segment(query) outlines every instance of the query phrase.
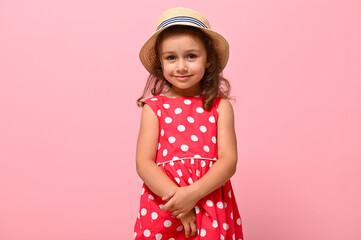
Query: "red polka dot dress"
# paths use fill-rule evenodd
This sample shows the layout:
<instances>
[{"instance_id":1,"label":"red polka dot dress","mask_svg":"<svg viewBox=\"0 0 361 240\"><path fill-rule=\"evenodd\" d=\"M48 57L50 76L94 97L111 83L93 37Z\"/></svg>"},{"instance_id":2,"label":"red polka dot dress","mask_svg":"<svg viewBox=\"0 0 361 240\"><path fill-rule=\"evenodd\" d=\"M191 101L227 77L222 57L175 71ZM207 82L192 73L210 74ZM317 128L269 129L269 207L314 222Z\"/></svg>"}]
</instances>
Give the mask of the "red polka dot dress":
<instances>
[{"instance_id":1,"label":"red polka dot dress","mask_svg":"<svg viewBox=\"0 0 361 240\"><path fill-rule=\"evenodd\" d=\"M217 128L219 97L214 100L212 108L208 111L202 108L202 100L199 96L170 98L163 95L158 95L145 101L155 113L159 121L159 139L156 160L157 165L179 186L188 186L204 176L217 159ZM224 185L202 199L196 204L195 209L197 220L197 236L188 239L227 240L236 240L243 239L242 224L230 181L227 181ZM140 202L140 208L134 230L134 239L178 240L186 239L182 222L170 215L170 211L164 212L160 209L166 202L156 195L144 184L142 190Z\"/></svg>"}]
</instances>

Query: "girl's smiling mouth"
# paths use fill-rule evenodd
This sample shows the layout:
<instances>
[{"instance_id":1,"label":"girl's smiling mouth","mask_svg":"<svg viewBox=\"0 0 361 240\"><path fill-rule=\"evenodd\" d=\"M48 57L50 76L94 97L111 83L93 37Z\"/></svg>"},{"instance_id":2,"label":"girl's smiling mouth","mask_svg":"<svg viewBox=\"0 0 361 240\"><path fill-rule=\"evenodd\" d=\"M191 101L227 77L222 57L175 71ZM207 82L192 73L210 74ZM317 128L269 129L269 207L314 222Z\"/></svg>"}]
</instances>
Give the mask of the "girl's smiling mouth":
<instances>
[{"instance_id":1,"label":"girl's smiling mouth","mask_svg":"<svg viewBox=\"0 0 361 240\"><path fill-rule=\"evenodd\" d=\"M177 75L179 76L174 76L179 80L185 80L191 77L191 75Z\"/></svg>"}]
</instances>

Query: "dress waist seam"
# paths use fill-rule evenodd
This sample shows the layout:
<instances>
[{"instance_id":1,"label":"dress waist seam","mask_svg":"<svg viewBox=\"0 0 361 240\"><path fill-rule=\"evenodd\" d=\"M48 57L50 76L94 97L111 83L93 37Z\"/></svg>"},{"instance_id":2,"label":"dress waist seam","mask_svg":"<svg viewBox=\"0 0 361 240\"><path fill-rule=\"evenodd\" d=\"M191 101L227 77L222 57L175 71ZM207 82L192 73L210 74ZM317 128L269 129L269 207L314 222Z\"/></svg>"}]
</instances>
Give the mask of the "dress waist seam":
<instances>
[{"instance_id":1,"label":"dress waist seam","mask_svg":"<svg viewBox=\"0 0 361 240\"><path fill-rule=\"evenodd\" d=\"M191 159L198 160L208 160L216 162L218 160L216 159L207 158L201 157L186 157L182 158L178 158L176 159L163 162L161 162L157 163L158 166L163 164L167 164L172 162L186 160L193 160Z\"/></svg>"}]
</instances>

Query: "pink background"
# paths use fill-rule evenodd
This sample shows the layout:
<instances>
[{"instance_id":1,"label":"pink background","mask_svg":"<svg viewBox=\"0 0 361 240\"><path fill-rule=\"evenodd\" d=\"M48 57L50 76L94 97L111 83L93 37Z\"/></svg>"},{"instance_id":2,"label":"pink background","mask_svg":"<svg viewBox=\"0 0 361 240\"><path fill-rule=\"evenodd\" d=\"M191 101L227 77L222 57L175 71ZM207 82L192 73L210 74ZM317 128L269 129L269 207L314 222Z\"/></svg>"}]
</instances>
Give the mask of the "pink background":
<instances>
[{"instance_id":1,"label":"pink background","mask_svg":"<svg viewBox=\"0 0 361 240\"><path fill-rule=\"evenodd\" d=\"M224 75L232 82L233 94L237 100L234 104L239 152L238 170L232 180L243 221L245 240L361 240L361 0L310 0L298 1L278 0L214 1L198 0L136 1L64 0L50 1L0 0L0 240L99 240L132 239L134 222L138 212L141 181L135 170L135 147L141 109L136 107L135 101L142 91L147 75L138 58L138 51L145 40L153 31L154 25L161 12L169 7L182 6L197 9L208 17L213 28L227 37L231 47L230 59Z\"/></svg>"}]
</instances>

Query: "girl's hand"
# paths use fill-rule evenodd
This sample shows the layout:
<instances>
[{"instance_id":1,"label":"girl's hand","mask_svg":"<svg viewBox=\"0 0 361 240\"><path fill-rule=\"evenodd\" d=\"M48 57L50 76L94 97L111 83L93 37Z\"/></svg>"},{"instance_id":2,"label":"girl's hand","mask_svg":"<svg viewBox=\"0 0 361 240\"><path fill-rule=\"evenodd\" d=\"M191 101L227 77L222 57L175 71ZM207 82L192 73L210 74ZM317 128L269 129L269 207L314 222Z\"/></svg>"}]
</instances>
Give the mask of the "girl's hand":
<instances>
[{"instance_id":1,"label":"girl's hand","mask_svg":"<svg viewBox=\"0 0 361 240\"><path fill-rule=\"evenodd\" d=\"M177 188L174 192L171 192L162 198L163 201L169 201L162 207L162 211L167 211L167 210L171 211L173 216L174 216L178 219L180 219L186 216L199 200L196 193L192 190L191 186L186 186L188 187L181 187Z\"/></svg>"},{"instance_id":2,"label":"girl's hand","mask_svg":"<svg viewBox=\"0 0 361 240\"><path fill-rule=\"evenodd\" d=\"M196 216L194 208L189 212L189 213L182 218L180 218L181 221L184 227L186 239L187 238L196 236L197 232Z\"/></svg>"}]
</instances>

